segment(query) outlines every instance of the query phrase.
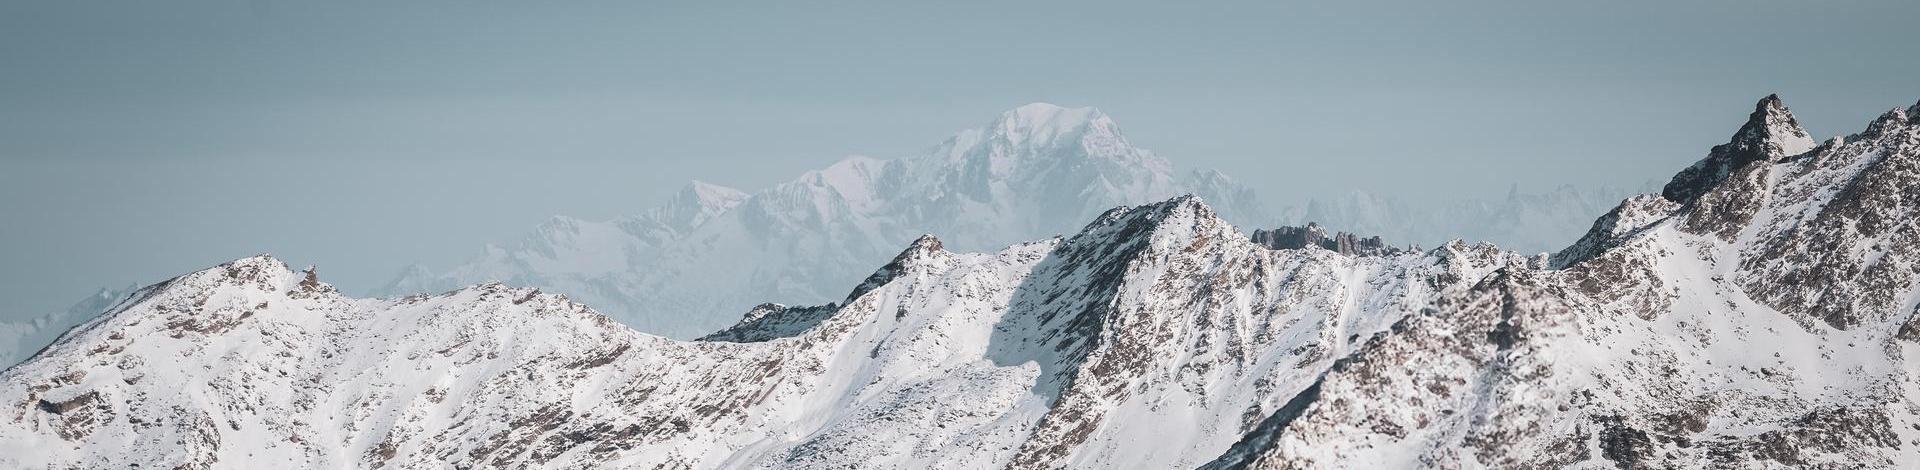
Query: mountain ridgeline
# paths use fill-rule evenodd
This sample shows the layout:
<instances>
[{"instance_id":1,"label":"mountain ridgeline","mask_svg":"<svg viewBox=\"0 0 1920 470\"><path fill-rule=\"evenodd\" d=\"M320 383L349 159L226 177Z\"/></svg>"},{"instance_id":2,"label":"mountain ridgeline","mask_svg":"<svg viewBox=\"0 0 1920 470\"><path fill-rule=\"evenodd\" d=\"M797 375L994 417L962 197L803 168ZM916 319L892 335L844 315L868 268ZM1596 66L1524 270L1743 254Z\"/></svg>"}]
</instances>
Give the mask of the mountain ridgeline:
<instances>
[{"instance_id":1,"label":"mountain ridgeline","mask_svg":"<svg viewBox=\"0 0 1920 470\"><path fill-rule=\"evenodd\" d=\"M1036 103L1010 110L979 128L964 130L918 156L887 160L855 156L764 190L749 192L693 181L661 205L638 215L599 222L557 216L513 244L486 247L477 258L441 271L413 265L371 294L386 297L441 292L492 281L568 295L644 332L686 340L730 325L736 313L764 302L819 304L840 301L846 289L922 233L936 233L956 251L983 251L1075 231L1080 223L1114 206L1148 204L1184 194L1198 195L1230 222L1251 228L1312 223L1429 246L1456 238L1499 242L1505 248L1532 253L1554 250L1579 237L1593 218L1630 193L1618 190L1563 187L1539 195L1512 190L1503 200L1413 204L1359 191L1270 210L1253 190L1214 170L1179 171L1171 160L1131 144L1111 117L1097 110Z\"/></svg>"},{"instance_id":2,"label":"mountain ridgeline","mask_svg":"<svg viewBox=\"0 0 1920 470\"><path fill-rule=\"evenodd\" d=\"M638 332L562 295L494 283L389 299L355 299L268 256L246 258L141 289L29 360L0 374L0 466L15 468L448 468L1914 468L1920 465L1920 172L1920 105L1889 112L1854 134L1814 144L1783 104L1769 96L1733 137L1656 194L1630 197L1597 220L1580 240L1548 258L1456 241L1425 250L1402 249L1311 228L1265 232L1257 242L1228 223L1203 194L1105 209L1074 233L975 253L939 237L918 236L816 307L763 305L699 340L681 341ZM989 176L1023 162L1000 150L1098 134L1094 126L1075 131L957 138L941 159ZM996 192L1015 184L941 180L967 196L941 217L981 214L1024 217ZM801 187L776 199L838 210L884 206L880 199L811 199ZM863 162L836 174L913 174L912 165ZM805 212L692 212L687 218L741 221ZM873 194L909 190L886 182L905 175L860 179ZM707 190L700 196L744 206L762 197ZM1161 184L1150 178L1057 189ZM1016 122L1057 122L1029 114Z\"/></svg>"}]
</instances>

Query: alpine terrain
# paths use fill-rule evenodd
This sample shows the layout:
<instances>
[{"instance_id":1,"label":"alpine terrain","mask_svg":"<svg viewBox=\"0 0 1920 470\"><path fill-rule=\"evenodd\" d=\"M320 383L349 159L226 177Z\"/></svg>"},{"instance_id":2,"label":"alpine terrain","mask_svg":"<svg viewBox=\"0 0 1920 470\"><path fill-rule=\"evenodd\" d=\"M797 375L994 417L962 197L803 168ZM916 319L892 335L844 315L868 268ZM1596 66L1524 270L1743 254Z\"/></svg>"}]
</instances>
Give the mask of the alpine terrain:
<instances>
[{"instance_id":1,"label":"alpine terrain","mask_svg":"<svg viewBox=\"0 0 1920 470\"><path fill-rule=\"evenodd\" d=\"M0 468L1398 468L1917 468L1920 458L1920 105L1888 112L1856 134L1816 143L1776 98L1767 97L1732 138L1652 194L1630 197L1597 220L1580 240L1548 257L1455 241L1421 252L1313 227L1263 231L1258 242L1226 222L1203 195L1106 209L1075 233L978 253L923 235L823 306L754 306L735 324L687 342L641 333L560 294L494 283L398 298L357 300L268 256L246 258L145 287L0 377ZM830 226L846 237L885 237L917 223L984 242L1088 207L1051 196L1110 190L1116 199L1180 187L1158 176L1121 179L1101 168L1153 168L1098 116L1030 106L919 161L852 161L754 196L699 186L688 194L712 211L662 211L641 219L560 230L579 241L616 232L643 254L742 268L761 256L780 270L833 255L841 237L783 239L781 227ZM1086 172L1086 185L1027 188L997 177L1028 163ZM1029 159L1062 146L1084 159ZM625 273L631 260L614 259L592 272ZM712 224L754 224L768 232L714 230ZM614 275L604 278L608 289L647 287ZM1007 217L1006 225L968 225L976 217ZM737 255L700 247L752 248Z\"/></svg>"}]
</instances>

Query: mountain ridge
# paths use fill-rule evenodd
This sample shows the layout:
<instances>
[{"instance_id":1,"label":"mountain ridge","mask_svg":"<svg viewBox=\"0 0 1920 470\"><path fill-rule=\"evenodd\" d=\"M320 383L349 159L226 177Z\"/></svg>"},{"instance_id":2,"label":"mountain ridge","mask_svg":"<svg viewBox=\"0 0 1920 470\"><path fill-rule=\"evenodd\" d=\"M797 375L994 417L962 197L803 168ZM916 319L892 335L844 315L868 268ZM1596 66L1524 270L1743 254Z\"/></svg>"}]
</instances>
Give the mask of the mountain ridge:
<instances>
[{"instance_id":1,"label":"mountain ridge","mask_svg":"<svg viewBox=\"0 0 1920 470\"><path fill-rule=\"evenodd\" d=\"M1254 193L1220 172L1176 173L1172 163L1128 142L1112 119L1098 110L1036 103L1009 110L984 126L960 132L920 156L888 160L854 156L754 193L694 182L664 204L641 215L599 224L561 217L546 223L514 247L489 247L479 258L439 274L422 267L410 267L373 294L383 297L442 291L463 285L494 280L564 292L589 301L641 329L680 338L695 337L721 328L732 319L703 316L697 312L740 311L752 306L738 299L821 303L833 300L896 247L925 232L937 232L962 251L989 250L1074 229L1068 221L1084 220L1112 206L1145 203L1191 192L1214 197L1253 224L1268 218Z\"/></svg>"},{"instance_id":2,"label":"mountain ridge","mask_svg":"<svg viewBox=\"0 0 1920 470\"><path fill-rule=\"evenodd\" d=\"M139 286L128 286L117 290L101 288L95 294L75 303L66 310L19 321L0 322L0 344L10 345L8 349L0 350L0 368L9 367L28 358L56 340L69 329L101 314L137 290Z\"/></svg>"}]
</instances>

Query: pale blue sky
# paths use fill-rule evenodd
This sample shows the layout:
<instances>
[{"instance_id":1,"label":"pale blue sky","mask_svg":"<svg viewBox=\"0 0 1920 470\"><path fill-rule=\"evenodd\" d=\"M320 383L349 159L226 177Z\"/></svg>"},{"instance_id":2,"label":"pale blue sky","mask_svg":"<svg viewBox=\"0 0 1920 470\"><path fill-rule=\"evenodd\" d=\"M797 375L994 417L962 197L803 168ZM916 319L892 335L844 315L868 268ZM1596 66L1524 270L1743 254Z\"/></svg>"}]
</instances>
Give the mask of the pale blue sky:
<instances>
[{"instance_id":1,"label":"pale blue sky","mask_svg":"<svg viewBox=\"0 0 1920 470\"><path fill-rule=\"evenodd\" d=\"M1883 110L1920 99L1913 29L1920 1L1319 2L1184 3L1038 2L705 2L693 7L655 2L315 2L223 1L133 2L12 0L0 3L0 319L58 309L101 286L141 283L262 251L321 266L323 276L358 292L414 261L444 266L474 253L483 242L511 239L553 213L600 219L640 211L693 178L753 189L852 154L904 157L1026 101L1098 106L1114 116L1132 140L1188 167L1221 167L1280 203L1353 188L1413 197L1498 195L1514 182L1529 190L1568 184L1626 186L1670 174L1727 137L1759 96L1778 91L1818 136L1852 131Z\"/></svg>"}]
</instances>

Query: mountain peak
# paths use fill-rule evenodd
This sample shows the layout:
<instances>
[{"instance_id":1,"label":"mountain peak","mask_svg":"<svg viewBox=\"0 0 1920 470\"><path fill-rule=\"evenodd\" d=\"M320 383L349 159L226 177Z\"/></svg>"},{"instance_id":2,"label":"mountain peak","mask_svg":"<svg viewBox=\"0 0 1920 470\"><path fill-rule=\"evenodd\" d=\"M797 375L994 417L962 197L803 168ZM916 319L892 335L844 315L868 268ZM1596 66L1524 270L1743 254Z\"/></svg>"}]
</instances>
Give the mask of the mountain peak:
<instances>
[{"instance_id":1,"label":"mountain peak","mask_svg":"<svg viewBox=\"0 0 1920 470\"><path fill-rule=\"evenodd\" d=\"M931 234L924 234L915 240L906 248L896 256L886 269L898 271L924 264L946 253L942 240Z\"/></svg>"},{"instance_id":2,"label":"mountain peak","mask_svg":"<svg viewBox=\"0 0 1920 470\"><path fill-rule=\"evenodd\" d=\"M229 268L262 269L291 272L291 268L287 264L268 253L263 253L238 259L207 270L211 271Z\"/></svg>"},{"instance_id":3,"label":"mountain peak","mask_svg":"<svg viewBox=\"0 0 1920 470\"><path fill-rule=\"evenodd\" d=\"M1887 111L1870 123L1865 133L1868 136L1877 136L1882 135L1890 130L1908 125L1913 118L1908 117L1912 114L1911 110L1905 112L1896 108Z\"/></svg>"},{"instance_id":4,"label":"mountain peak","mask_svg":"<svg viewBox=\"0 0 1920 470\"><path fill-rule=\"evenodd\" d=\"M1813 148L1817 144L1800 124L1776 94L1771 94L1756 103L1755 108L1747 121L1733 139L1733 143L1744 143L1759 148L1763 148L1774 157L1797 155Z\"/></svg>"},{"instance_id":5,"label":"mountain peak","mask_svg":"<svg viewBox=\"0 0 1920 470\"><path fill-rule=\"evenodd\" d=\"M1214 211L1208 206L1202 198L1196 195L1188 193L1176 196L1161 204L1170 205L1182 210L1203 212L1210 214Z\"/></svg>"},{"instance_id":6,"label":"mountain peak","mask_svg":"<svg viewBox=\"0 0 1920 470\"><path fill-rule=\"evenodd\" d=\"M911 243L909 248L930 252L936 252L944 249L943 244L939 238L932 234L923 234Z\"/></svg>"},{"instance_id":7,"label":"mountain peak","mask_svg":"<svg viewBox=\"0 0 1920 470\"><path fill-rule=\"evenodd\" d=\"M1236 231L1197 195L1184 194L1164 201L1137 206L1123 206L1112 209L1098 217L1073 238L1078 239L1104 239L1103 243L1129 243L1133 241L1155 238L1192 238L1203 235L1214 235Z\"/></svg>"},{"instance_id":8,"label":"mountain peak","mask_svg":"<svg viewBox=\"0 0 1920 470\"><path fill-rule=\"evenodd\" d=\"M1787 111L1782 101L1776 93L1771 93L1756 103L1756 109L1776 109L1782 112Z\"/></svg>"},{"instance_id":9,"label":"mountain peak","mask_svg":"<svg viewBox=\"0 0 1920 470\"><path fill-rule=\"evenodd\" d=\"M551 216L536 227L536 230L542 233L549 234L558 232L563 233L577 233L581 225L586 222L580 219L570 216L558 214Z\"/></svg>"},{"instance_id":10,"label":"mountain peak","mask_svg":"<svg viewBox=\"0 0 1920 470\"><path fill-rule=\"evenodd\" d=\"M1046 122L1068 124L1090 122L1107 116L1095 107L1069 107L1043 102L1035 102L1017 107L1002 114L1001 121L1010 121L1030 123Z\"/></svg>"},{"instance_id":11,"label":"mountain peak","mask_svg":"<svg viewBox=\"0 0 1920 470\"><path fill-rule=\"evenodd\" d=\"M1222 229L1231 232L1238 232L1228 222L1221 218L1218 212L1198 195L1189 193L1180 195L1158 205L1167 207L1165 216L1162 221L1177 219L1186 221L1189 227L1193 227L1197 230Z\"/></svg>"},{"instance_id":12,"label":"mountain peak","mask_svg":"<svg viewBox=\"0 0 1920 470\"><path fill-rule=\"evenodd\" d=\"M746 197L747 193L737 189L697 180L692 180L687 184L676 194L676 198L689 202L718 203L737 201Z\"/></svg>"},{"instance_id":13,"label":"mountain peak","mask_svg":"<svg viewBox=\"0 0 1920 470\"><path fill-rule=\"evenodd\" d=\"M268 254L261 254L235 260L176 277L150 287L148 296L167 296L192 300L197 303L217 294L224 287L235 287L247 290L282 293L303 290L332 290L309 275L298 274L286 263Z\"/></svg>"},{"instance_id":14,"label":"mountain peak","mask_svg":"<svg viewBox=\"0 0 1920 470\"><path fill-rule=\"evenodd\" d=\"M643 216L678 231L689 230L738 205L750 196L746 193L734 188L693 180L688 183L673 195L666 204L655 208L648 215Z\"/></svg>"},{"instance_id":15,"label":"mountain peak","mask_svg":"<svg viewBox=\"0 0 1920 470\"><path fill-rule=\"evenodd\" d=\"M1118 136L1118 130L1111 119L1095 107L1065 107L1048 103L1030 103L1005 112L990 126L989 132L997 136L1006 138L1009 142L1018 145L1045 146L1057 145L1064 140L1073 140L1087 135Z\"/></svg>"},{"instance_id":16,"label":"mountain peak","mask_svg":"<svg viewBox=\"0 0 1920 470\"><path fill-rule=\"evenodd\" d=\"M846 297L843 303L850 303L864 294L887 284L895 279L914 271L923 270L939 264L941 259L946 257L947 253L942 242L932 234L924 234L915 240L892 260L867 278Z\"/></svg>"},{"instance_id":17,"label":"mountain peak","mask_svg":"<svg viewBox=\"0 0 1920 470\"><path fill-rule=\"evenodd\" d=\"M1769 95L1757 102L1748 119L1727 143L1714 147L1708 156L1678 174L1663 188L1662 195L1672 201L1684 204L1693 201L1739 170L1755 162L1770 161L1807 152L1817 144L1776 95Z\"/></svg>"}]
</instances>

